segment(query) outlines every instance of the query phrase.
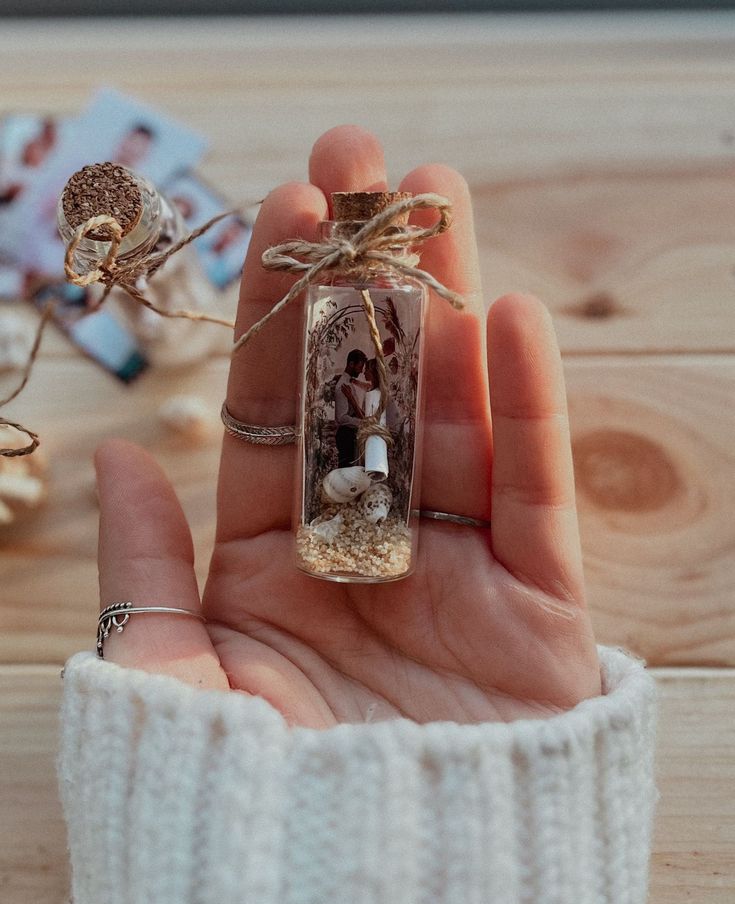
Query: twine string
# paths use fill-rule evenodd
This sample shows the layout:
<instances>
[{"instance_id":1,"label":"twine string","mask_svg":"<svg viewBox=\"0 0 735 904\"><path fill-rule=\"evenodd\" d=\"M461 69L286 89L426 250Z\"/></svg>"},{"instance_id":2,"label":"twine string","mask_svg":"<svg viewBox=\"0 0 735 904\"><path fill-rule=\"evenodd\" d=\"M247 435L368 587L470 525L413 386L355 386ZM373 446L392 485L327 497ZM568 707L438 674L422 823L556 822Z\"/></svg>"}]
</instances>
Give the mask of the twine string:
<instances>
[{"instance_id":1,"label":"twine string","mask_svg":"<svg viewBox=\"0 0 735 904\"><path fill-rule=\"evenodd\" d=\"M400 200L388 206L370 219L350 238L339 237L321 242L294 240L271 247L263 253L262 262L265 269L303 273L274 307L237 339L233 346L232 355L245 345L264 327L266 323L292 301L325 270L350 270L359 265L381 264L386 268L422 282L457 309L464 308L464 302L459 294L449 289L427 272L416 266L418 258L410 253L409 247L445 232L451 224L451 205L447 199L432 193L424 193ZM439 219L430 227L403 230L395 228L397 222L407 213L422 209L433 209L439 211ZM396 249L405 249L406 253L396 253Z\"/></svg>"},{"instance_id":2,"label":"twine string","mask_svg":"<svg viewBox=\"0 0 735 904\"><path fill-rule=\"evenodd\" d=\"M106 215L94 216L78 226L66 249L64 264L66 280L82 288L100 281L105 287L100 304L106 299L113 287L117 286L138 302L162 316L215 323L231 328L235 326L232 320L190 310L167 310L154 305L134 284L141 277L147 278L153 275L168 259L226 217L233 215L237 211L229 211L211 218L201 226L186 235L163 251L131 256L130 260L121 262L117 257L122 239L122 227L113 217ZM74 269L74 256L82 240L103 225L111 231L110 246L104 259L94 270L81 274Z\"/></svg>"},{"instance_id":3,"label":"twine string","mask_svg":"<svg viewBox=\"0 0 735 904\"><path fill-rule=\"evenodd\" d=\"M388 428L380 422L387 405L389 386L387 368L382 347L382 342L376 322L374 306L368 290L364 289L360 292L371 338L376 352L376 367L378 379L379 399L378 407L374 413L362 419L357 431L357 441L360 457L364 455L365 445L369 436L379 436L390 446L393 442L393 438Z\"/></svg>"},{"instance_id":4,"label":"twine string","mask_svg":"<svg viewBox=\"0 0 735 904\"><path fill-rule=\"evenodd\" d=\"M7 396L0 400L0 407L10 402L19 395L28 381L33 364L37 356L44 327L53 314L55 303L50 301L44 308L37 329L33 344L20 381L17 387ZM15 457L30 454L39 446L40 442L38 434L19 423L13 422L0 415L0 426L10 427L28 436L32 442L20 448L0 448L0 456Z\"/></svg>"},{"instance_id":5,"label":"twine string","mask_svg":"<svg viewBox=\"0 0 735 904\"><path fill-rule=\"evenodd\" d=\"M67 280L81 287L85 287L104 279L106 272L114 272L117 268L117 255L122 239L122 228L115 218L107 215L100 215L91 218L77 228L66 251L64 262L64 270ZM73 268L73 258L79 244L88 234L101 226L107 227L111 233L110 247L104 260L98 268L85 274L77 274Z\"/></svg>"},{"instance_id":6,"label":"twine string","mask_svg":"<svg viewBox=\"0 0 735 904\"><path fill-rule=\"evenodd\" d=\"M66 250L64 261L64 270L67 281L83 288L99 282L105 287L97 308L105 301L113 288L117 286L138 302L162 316L216 323L234 329L234 321L197 311L181 310L166 310L155 305L134 285L137 279L150 277L173 255L200 236L225 217L233 215L237 211L231 211L215 216L161 252L133 255L130 260L121 262L118 256L123 237L123 230L117 220L107 215L100 215L88 219L76 229ZM110 233L109 247L105 256L96 268L86 273L78 273L74 267L74 256L84 238L104 226ZM25 387L37 355L44 327L52 315L55 306L53 302L45 306L37 330L33 345L19 385L5 398L0 400L0 408L13 400ZM0 455L10 457L30 454L41 444L38 434L22 425L0 416L0 426L11 427L27 435L31 442L21 448L0 448Z\"/></svg>"},{"instance_id":7,"label":"twine string","mask_svg":"<svg viewBox=\"0 0 735 904\"><path fill-rule=\"evenodd\" d=\"M236 340L233 346L232 355L242 348L274 317L325 271L336 270L345 272L378 264L387 269L421 282L447 301L456 309L463 309L464 303L462 297L442 284L429 273L417 267L419 257L411 252L411 247L445 232L451 226L451 205L447 199L434 193L425 193L396 201L367 221L349 238L339 236L320 242L293 240L266 249L262 256L262 265L269 270L302 273L289 290L269 311ZM368 437L376 434L392 445L393 439L388 428L379 422L387 407L389 382L379 330L376 322L374 305L368 291L364 288L360 292L369 330L375 349L380 394L378 407L373 414L363 419L357 431L357 442L362 457ZM423 228L400 228L407 213L423 209L438 210L439 218L433 225Z\"/></svg>"}]
</instances>

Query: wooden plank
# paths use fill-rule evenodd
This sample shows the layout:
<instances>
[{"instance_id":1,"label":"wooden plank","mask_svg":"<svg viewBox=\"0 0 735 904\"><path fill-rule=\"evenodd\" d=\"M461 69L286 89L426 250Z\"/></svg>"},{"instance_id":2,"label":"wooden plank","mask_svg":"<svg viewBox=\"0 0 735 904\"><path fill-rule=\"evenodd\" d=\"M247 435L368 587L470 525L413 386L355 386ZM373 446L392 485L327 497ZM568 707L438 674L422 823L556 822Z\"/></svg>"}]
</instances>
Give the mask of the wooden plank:
<instances>
[{"instance_id":1,"label":"wooden plank","mask_svg":"<svg viewBox=\"0 0 735 904\"><path fill-rule=\"evenodd\" d=\"M465 172L474 193L487 299L517 288L535 292L551 305L566 354L605 353L567 362L585 557L594 623L600 640L623 643L655 662L735 665L735 630L731 575L732 356L618 357L615 352L731 352L733 291L735 17L707 14L684 17L395 19L298 21L94 22L4 23L0 36L0 111L35 109L70 115L82 108L103 70L106 82L130 91L209 135L212 147L201 171L236 202L252 202L282 180L304 177L307 151L319 133L337 122L358 119L384 139L392 182L430 156ZM50 334L29 390L11 411L45 427L53 490L45 511L0 536L0 662L61 662L71 651L91 646L96 605L96 520L91 453L103 435L125 435L151 448L172 477L193 527L201 581L214 522L214 484L219 447L216 411L224 391L226 361L216 361L189 374L148 374L137 389L124 390ZM659 756L661 801L654 851L651 904L724 904L733 898L733 673L660 671L663 711ZM54 788L52 727L58 692L57 667L0 666L2 730L0 734L0 896L11 904L59 904L67 899L63 834ZM156 408L168 395L183 391L200 395L213 407L213 440L196 450L167 438L156 420ZM391 66L375 69L375 47L389 56ZM27 58L45 61L29 72Z\"/></svg>"},{"instance_id":2,"label":"wooden plank","mask_svg":"<svg viewBox=\"0 0 735 904\"><path fill-rule=\"evenodd\" d=\"M657 748L657 781L661 797L657 812L652 859L650 904L682 904L693 901L699 904L729 904L735 897L735 725L732 716L735 706L735 672L726 669L708 670L656 669L661 704Z\"/></svg>"},{"instance_id":3,"label":"wooden plank","mask_svg":"<svg viewBox=\"0 0 735 904\"><path fill-rule=\"evenodd\" d=\"M55 762L57 746L58 711L61 688L60 669L55 666L18 666L0 668L0 896L5 904L64 904L68 901L69 874L65 827L58 797Z\"/></svg>"},{"instance_id":4,"label":"wooden plank","mask_svg":"<svg viewBox=\"0 0 735 904\"><path fill-rule=\"evenodd\" d=\"M657 782L662 795L658 807L652 859L650 904L727 904L735 893L735 822L733 808L735 727L731 716L735 702L735 673L731 670L665 670L654 670L660 688L661 710L657 754ZM56 746L56 715L61 688L58 666L4 666L0 670L0 886L5 904L61 904L67 900L68 876L64 828L57 794L54 761Z\"/></svg>"},{"instance_id":5,"label":"wooden plank","mask_svg":"<svg viewBox=\"0 0 735 904\"><path fill-rule=\"evenodd\" d=\"M605 641L633 648L651 664L735 665L735 600L733 593L735 526L731 515L735 504L733 480L735 425L731 412L735 388L735 362L731 359L696 357L681 359L632 359L578 360L568 361L567 372L578 497L589 597L596 633Z\"/></svg>"},{"instance_id":6,"label":"wooden plank","mask_svg":"<svg viewBox=\"0 0 735 904\"><path fill-rule=\"evenodd\" d=\"M585 352L732 351L735 347L735 319L732 305L735 288L735 184L731 165L705 164L671 167L664 163L616 170L585 159L583 164L558 177L552 174L472 185L485 293L488 301L508 291L531 291L552 308L562 350L568 354Z\"/></svg>"},{"instance_id":7,"label":"wooden plank","mask_svg":"<svg viewBox=\"0 0 735 904\"><path fill-rule=\"evenodd\" d=\"M55 22L53 31L26 22L4 27L0 40L0 82L4 109L41 109L69 115L80 111L103 70L107 82L126 89L204 132L212 144L201 171L237 203L255 202L281 181L306 178L306 158L313 139L330 126L357 118L383 138L392 181L429 158L450 163L466 174L475 195L487 300L511 289L533 290L556 309L562 346L566 351L732 350L732 236L735 232L735 182L732 178L732 151L735 141L731 113L735 96L735 18L721 18L717 27L705 18L609 21L604 29L581 21L529 20L523 28L485 16L450 20L365 20L359 30L339 21L117 22L101 27L88 23ZM390 53L390 67L374 67L376 46ZM65 354L64 344L49 337L48 351ZM44 66L29 73L24 61L43 58Z\"/></svg>"},{"instance_id":8,"label":"wooden plank","mask_svg":"<svg viewBox=\"0 0 735 904\"><path fill-rule=\"evenodd\" d=\"M580 512L591 611L600 642L619 643L637 651L652 664L735 664L735 602L731 591L733 561L733 424L728 412L735 386L735 365L731 359L729 358L572 359L567 364ZM41 431L51 467L51 493L45 510L1 534L0 662L61 661L75 650L91 644L97 601L96 563L97 516L92 459L94 447L104 436L121 435L143 444L157 456L175 484L193 528L201 586L205 576L214 530L214 499L221 430L217 415L226 384L226 362L220 358L189 373L148 373L135 388L123 388L86 361L72 359L40 362L27 394L9 409ZM201 447L187 447L169 436L158 422L156 410L167 396L182 392L200 396L212 412L212 438Z\"/></svg>"},{"instance_id":9,"label":"wooden plank","mask_svg":"<svg viewBox=\"0 0 735 904\"><path fill-rule=\"evenodd\" d=\"M568 354L584 352L731 351L735 348L735 319L732 312L735 259L735 183L731 165L703 164L672 168L662 162L617 171L591 160L585 166L557 176L552 173L533 177L488 181L489 173L471 180L486 303L509 291L532 291L554 310L561 347ZM41 345L44 356L72 356L77 353L67 340L50 327ZM211 304L221 316L233 316L238 290L233 286L222 295L213 291ZM226 355L230 339L229 331L222 329L216 351ZM38 315L29 306L15 306L15 310L35 324ZM243 153L243 169L257 168L258 163Z\"/></svg>"},{"instance_id":10,"label":"wooden plank","mask_svg":"<svg viewBox=\"0 0 735 904\"><path fill-rule=\"evenodd\" d=\"M198 554L197 567L201 583L206 573L214 527L214 497L222 430L218 412L226 387L227 362L222 358L201 369L146 372L134 386L126 387L83 359L40 360L27 394L8 408L41 433L51 481L47 505L21 522L0 530L0 600L0 662L62 661L73 649L90 645L90 616L97 606L96 550L98 513L92 456L97 443L106 436L122 436L144 445L158 457L175 484L190 523ZM159 422L157 411L166 398L183 393L204 399L211 410L211 436L200 445L192 446L171 435Z\"/></svg>"}]
</instances>

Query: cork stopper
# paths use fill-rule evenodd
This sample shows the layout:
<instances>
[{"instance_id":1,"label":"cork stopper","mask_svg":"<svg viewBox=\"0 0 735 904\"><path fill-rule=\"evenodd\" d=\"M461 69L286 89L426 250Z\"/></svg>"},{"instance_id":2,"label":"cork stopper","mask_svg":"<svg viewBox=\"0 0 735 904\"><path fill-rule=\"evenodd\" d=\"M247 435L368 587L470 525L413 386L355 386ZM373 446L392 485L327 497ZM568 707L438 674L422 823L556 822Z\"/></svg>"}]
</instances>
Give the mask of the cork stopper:
<instances>
[{"instance_id":1,"label":"cork stopper","mask_svg":"<svg viewBox=\"0 0 735 904\"><path fill-rule=\"evenodd\" d=\"M408 192L334 192L331 194L333 214L334 219L338 221L363 221L369 219L385 209L392 204L412 197L412 193ZM409 213L407 212L395 221L397 225L404 225L408 223Z\"/></svg>"},{"instance_id":2,"label":"cork stopper","mask_svg":"<svg viewBox=\"0 0 735 904\"><path fill-rule=\"evenodd\" d=\"M71 176L64 189L62 196L62 206L65 218L71 228L75 229L92 217L103 215L114 217L122 228L123 237L131 232L141 219L143 203L139 186L130 171L119 165L109 162L85 166ZM89 234L90 238L100 241L110 240L110 230L103 226Z\"/></svg>"}]
</instances>

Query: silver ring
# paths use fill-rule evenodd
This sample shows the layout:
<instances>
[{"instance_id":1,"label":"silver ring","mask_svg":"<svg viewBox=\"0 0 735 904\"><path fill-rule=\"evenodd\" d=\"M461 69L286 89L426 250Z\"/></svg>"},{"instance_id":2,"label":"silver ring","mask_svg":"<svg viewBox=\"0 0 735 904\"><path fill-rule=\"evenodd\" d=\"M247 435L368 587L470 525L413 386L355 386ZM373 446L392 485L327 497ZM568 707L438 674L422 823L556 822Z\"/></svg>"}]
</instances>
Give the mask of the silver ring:
<instances>
[{"instance_id":1,"label":"silver ring","mask_svg":"<svg viewBox=\"0 0 735 904\"><path fill-rule=\"evenodd\" d=\"M221 409L221 419L228 433L251 443L272 446L291 444L295 443L297 435L296 427L292 425L278 426L267 426L246 424L237 420L230 414L225 401Z\"/></svg>"},{"instance_id":2,"label":"silver ring","mask_svg":"<svg viewBox=\"0 0 735 904\"><path fill-rule=\"evenodd\" d=\"M288 425L271 427L267 426L247 424L238 421L230 413L224 402L221 409L221 418L227 431L232 435L252 443L273 446L295 443L297 436L297 430L295 426ZM465 516L430 510L414 510L414 514L431 519L455 523L465 526L485 528L490 527L490 522Z\"/></svg>"},{"instance_id":3,"label":"silver ring","mask_svg":"<svg viewBox=\"0 0 735 904\"><path fill-rule=\"evenodd\" d=\"M96 646L98 658L103 658L103 644L113 628L119 633L123 632L124 627L127 623L131 614L146 613L168 613L188 615L205 621L204 616L191 610L173 607L157 606L136 607L131 601L113 603L103 609L98 618L97 639Z\"/></svg>"},{"instance_id":4,"label":"silver ring","mask_svg":"<svg viewBox=\"0 0 735 904\"><path fill-rule=\"evenodd\" d=\"M430 510L419 510L415 513L422 517L455 523L465 526L488 528L491 526L491 522L470 517Z\"/></svg>"}]
</instances>

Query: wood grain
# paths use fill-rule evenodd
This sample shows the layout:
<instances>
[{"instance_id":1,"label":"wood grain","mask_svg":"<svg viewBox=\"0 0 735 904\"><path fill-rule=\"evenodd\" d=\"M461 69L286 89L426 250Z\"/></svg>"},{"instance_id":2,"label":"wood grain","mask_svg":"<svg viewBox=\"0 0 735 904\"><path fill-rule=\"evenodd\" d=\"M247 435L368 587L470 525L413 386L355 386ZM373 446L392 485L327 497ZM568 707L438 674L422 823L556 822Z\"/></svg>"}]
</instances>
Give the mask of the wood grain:
<instances>
[{"instance_id":1,"label":"wood grain","mask_svg":"<svg viewBox=\"0 0 735 904\"><path fill-rule=\"evenodd\" d=\"M509 291L531 291L549 305L555 315L560 344L565 354L625 352L730 352L735 350L735 252L731 238L735 233L735 163L707 163L673 168L664 162L618 170L589 163L582 170L577 162L565 174L493 180L468 174L473 200L486 305ZM72 356L78 353L53 327L43 337L44 356ZM233 316L238 289L234 287L224 293L212 293L212 306L220 316ZM38 314L27 305L17 305L13 309L35 324ZM218 350L225 355L230 336L222 329Z\"/></svg>"},{"instance_id":2,"label":"wood grain","mask_svg":"<svg viewBox=\"0 0 735 904\"><path fill-rule=\"evenodd\" d=\"M34 110L74 116L100 81L128 91L208 135L212 147L199 170L235 203L251 203L285 180L306 178L306 157L314 138L335 123L356 121L378 133L385 145L391 183L429 158L451 164L465 173L473 192L486 302L509 290L533 291L551 305L567 364L582 531L593 618L599 639L633 648L654 663L723 666L719 670L659 672L663 709L659 747L661 801L654 848L651 904L724 904L735 897L732 758L735 648L735 595L732 591L733 299L735 292L735 16L709 14L680 17L474 17L342 20L113 21L4 23L0 33L0 112ZM221 429L215 418L226 380L226 359L215 360L189 374L153 372L127 390L74 353L62 337L49 332L27 393L9 410L43 431L52 489L44 511L0 535L0 804L0 898L10 904L67 904L66 857L52 766L59 663L72 651L92 644L96 604L96 513L91 454L105 435L124 435L151 448L172 478L192 526L202 581L214 524L213 490ZM212 440L194 449L167 437L155 414L163 399L178 391L199 395L213 407Z\"/></svg>"},{"instance_id":3,"label":"wood grain","mask_svg":"<svg viewBox=\"0 0 735 904\"><path fill-rule=\"evenodd\" d=\"M735 169L731 163L672 167L663 162L643 168L573 167L564 176L543 176L472 185L485 293L488 301L508 291L531 291L552 307L562 350L568 354L624 351L628 353L709 351L730 352L735 349L733 302L735 295L735 250L730 236L735 235Z\"/></svg>"},{"instance_id":4,"label":"wood grain","mask_svg":"<svg viewBox=\"0 0 735 904\"><path fill-rule=\"evenodd\" d=\"M45 508L0 532L2 605L0 609L0 662L64 661L73 648L89 646L91 617L98 605L96 559L98 512L92 456L97 443L106 436L120 436L142 444L157 456L174 483L190 523L197 550L197 567L201 585L206 574L214 527L214 495L222 431L218 415L226 384L227 363L222 359L187 373L177 370L144 374L135 386L127 388L82 358L40 359L27 393L7 410L23 409L25 420L38 428L44 438L43 450L49 461L51 488ZM158 418L158 408L170 395L187 394L205 399L212 413L210 438L194 447L169 434Z\"/></svg>"},{"instance_id":5,"label":"wood grain","mask_svg":"<svg viewBox=\"0 0 735 904\"><path fill-rule=\"evenodd\" d=\"M589 603L599 641L625 645L655 665L735 665L735 602L731 594L735 541L733 523L733 424L726 412L735 391L735 364L728 358L700 357L572 359L566 365ZM227 361L218 358L190 373L149 373L133 388L122 387L83 359L41 360L27 394L8 409L42 429L51 469L51 495L44 510L0 534L3 551L0 568L3 604L0 608L0 662L62 661L75 650L89 645L97 604L96 559L97 515L92 457L95 446L105 436L120 435L144 445L158 457L176 487L193 529L200 587L204 580L214 533L214 495L221 431L217 414L226 383ZM188 447L169 435L158 420L157 410L168 395L184 392L201 397L212 411L212 437L200 447Z\"/></svg>"},{"instance_id":6,"label":"wood grain","mask_svg":"<svg viewBox=\"0 0 735 904\"><path fill-rule=\"evenodd\" d=\"M699 670L655 669L660 697L660 718L657 745L657 782L661 797L658 807L653 845L650 904L682 904L687 901L702 904L729 904L735 897L735 810L733 806L735 783L735 723L731 715L735 709L735 673L731 670Z\"/></svg>"},{"instance_id":7,"label":"wood grain","mask_svg":"<svg viewBox=\"0 0 735 904\"><path fill-rule=\"evenodd\" d=\"M68 900L69 875L65 828L58 796L55 762L61 681L59 668L46 666L0 667L0 899L7 904L65 904Z\"/></svg>"},{"instance_id":8,"label":"wood grain","mask_svg":"<svg viewBox=\"0 0 735 904\"><path fill-rule=\"evenodd\" d=\"M731 306L735 283L731 237L735 232L735 134L735 25L731 17L635 19L600 30L599 20L528 20L525 27L483 16L365 23L357 31L344 22L244 21L181 23L111 21L103 29L91 23L9 24L0 35L0 82L4 109L37 109L70 116L82 109L101 77L174 115L211 138L211 149L200 170L236 203L253 203L284 180L306 178L306 155L317 136L335 123L359 120L383 139L392 182L430 158L454 165L467 176L475 198L487 299L518 288L536 292L559 313L559 333L564 351L720 350L733 348ZM388 54L390 66L375 67L375 47ZM23 64L28 55L45 62L31 74Z\"/></svg>"},{"instance_id":9,"label":"wood grain","mask_svg":"<svg viewBox=\"0 0 735 904\"><path fill-rule=\"evenodd\" d=\"M667 669L654 671L659 683L661 706L657 755L657 783L662 796L658 807L652 859L650 904L728 904L735 893L735 823L732 806L732 790L735 785L735 729L731 716L735 702L735 672L731 670L693 670ZM57 793L54 762L58 703L62 687L57 666L1 666L0 671L0 807L0 890L4 904L67 904L68 874L64 827Z\"/></svg>"},{"instance_id":10,"label":"wood grain","mask_svg":"<svg viewBox=\"0 0 735 904\"><path fill-rule=\"evenodd\" d=\"M636 650L652 664L735 665L735 601L732 593L735 564L735 489L732 478L735 467L735 425L729 413L735 393L735 364L731 358L680 358L573 360L566 365L579 512L590 604L598 637Z\"/></svg>"}]
</instances>

